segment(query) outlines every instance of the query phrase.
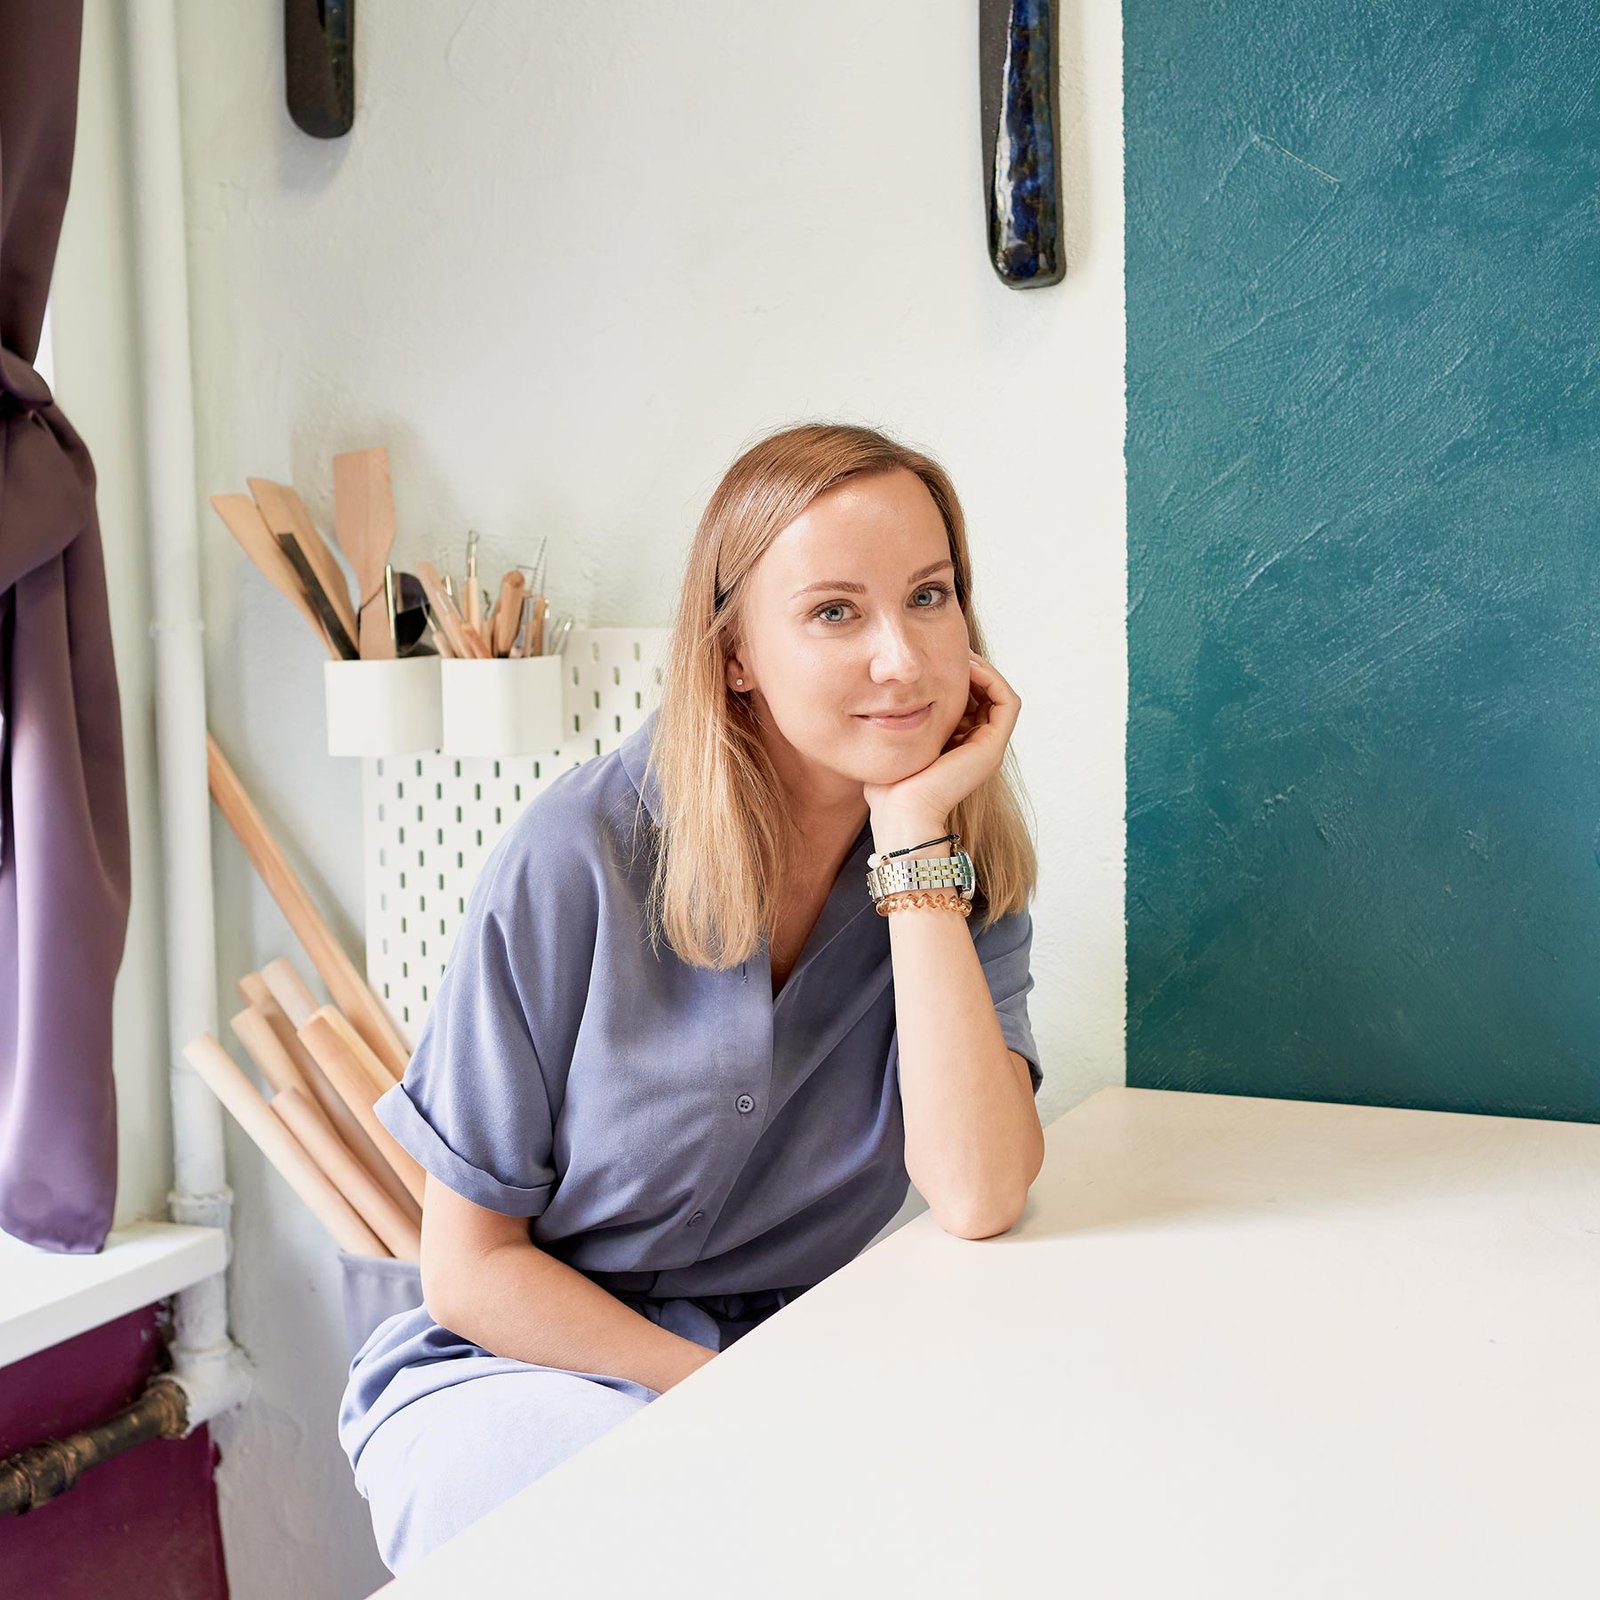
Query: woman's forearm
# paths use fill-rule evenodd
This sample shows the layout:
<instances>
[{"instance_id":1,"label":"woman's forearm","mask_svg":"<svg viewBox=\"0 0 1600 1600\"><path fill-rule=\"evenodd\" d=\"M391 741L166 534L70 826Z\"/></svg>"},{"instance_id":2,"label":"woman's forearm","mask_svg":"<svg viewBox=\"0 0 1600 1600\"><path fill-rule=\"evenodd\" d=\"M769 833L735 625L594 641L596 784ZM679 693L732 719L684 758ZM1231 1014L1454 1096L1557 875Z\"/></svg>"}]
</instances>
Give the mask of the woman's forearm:
<instances>
[{"instance_id":1,"label":"woman's forearm","mask_svg":"<svg viewBox=\"0 0 1600 1600\"><path fill-rule=\"evenodd\" d=\"M715 1356L715 1352L655 1324L573 1268L529 1241L501 1245L473 1259L472 1264L429 1298L428 1310L442 1325L497 1355L549 1367L626 1377L663 1393Z\"/></svg>"},{"instance_id":2,"label":"woman's forearm","mask_svg":"<svg viewBox=\"0 0 1600 1600\"><path fill-rule=\"evenodd\" d=\"M889 920L907 1170L911 1180L945 1229L975 1239L1008 1229L1022 1210L1028 1188L1043 1161L1044 1142L1030 1081L1022 1082L1005 1043L968 923L956 912L937 909L892 911ZM948 821L937 816L874 811L871 821L878 850L899 849L949 832ZM914 852L914 857L950 856L947 843Z\"/></svg>"}]
</instances>

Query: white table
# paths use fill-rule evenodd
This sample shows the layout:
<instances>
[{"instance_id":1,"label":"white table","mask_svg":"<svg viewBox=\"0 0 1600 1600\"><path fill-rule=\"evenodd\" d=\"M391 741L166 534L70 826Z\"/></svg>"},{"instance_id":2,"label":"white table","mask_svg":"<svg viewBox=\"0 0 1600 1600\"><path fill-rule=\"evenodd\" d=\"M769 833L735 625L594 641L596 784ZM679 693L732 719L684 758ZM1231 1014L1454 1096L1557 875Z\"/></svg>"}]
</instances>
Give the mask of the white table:
<instances>
[{"instance_id":1,"label":"white table","mask_svg":"<svg viewBox=\"0 0 1600 1600\"><path fill-rule=\"evenodd\" d=\"M474 1595L827 1597L1137 1597L1141 1600L1593 1596L1600 1592L1600 1125L1114 1088L1098 1092L1047 1129L1048 1159L1017 1228L991 1241L960 1241L923 1214L754 1330L731 1349L380 1591L395 1600Z\"/></svg>"}]
</instances>

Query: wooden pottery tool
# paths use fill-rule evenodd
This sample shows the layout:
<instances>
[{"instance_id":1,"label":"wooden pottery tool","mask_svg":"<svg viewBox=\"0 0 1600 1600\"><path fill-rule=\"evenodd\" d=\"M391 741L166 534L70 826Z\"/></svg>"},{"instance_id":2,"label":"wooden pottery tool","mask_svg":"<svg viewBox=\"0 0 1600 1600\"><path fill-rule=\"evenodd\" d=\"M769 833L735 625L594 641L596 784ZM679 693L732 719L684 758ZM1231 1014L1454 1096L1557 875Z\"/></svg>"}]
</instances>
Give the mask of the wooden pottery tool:
<instances>
[{"instance_id":1,"label":"wooden pottery tool","mask_svg":"<svg viewBox=\"0 0 1600 1600\"><path fill-rule=\"evenodd\" d=\"M474 630L469 629L454 602L446 591L433 564L424 561L417 563L417 575L424 588L433 620L456 656L467 659L487 657L488 652Z\"/></svg>"},{"instance_id":2,"label":"wooden pottery tool","mask_svg":"<svg viewBox=\"0 0 1600 1600\"><path fill-rule=\"evenodd\" d=\"M347 583L337 561L317 530L308 511L293 487L262 478L247 478L247 484L271 532L281 541L284 534L293 534L344 630L353 643L357 636L356 617L350 602Z\"/></svg>"},{"instance_id":3,"label":"wooden pottery tool","mask_svg":"<svg viewBox=\"0 0 1600 1600\"><path fill-rule=\"evenodd\" d=\"M241 547L271 584L295 605L334 659L341 659L342 653L330 636L313 608L293 565L269 529L257 506L248 495L211 495L210 502Z\"/></svg>"},{"instance_id":4,"label":"wooden pottery tool","mask_svg":"<svg viewBox=\"0 0 1600 1600\"><path fill-rule=\"evenodd\" d=\"M482 634L481 588L479 582L477 552L479 535L469 530L466 549L466 590L463 614L467 624L473 630Z\"/></svg>"},{"instance_id":5,"label":"wooden pottery tool","mask_svg":"<svg viewBox=\"0 0 1600 1600\"><path fill-rule=\"evenodd\" d=\"M492 618L492 635L490 646L493 656L502 658L508 656L520 622L523 595L525 591L525 580L521 571L513 569L504 575Z\"/></svg>"},{"instance_id":6,"label":"wooden pottery tool","mask_svg":"<svg viewBox=\"0 0 1600 1600\"><path fill-rule=\"evenodd\" d=\"M295 532L274 535L294 571L327 635L342 659L353 660L358 656L356 641L348 630L310 562Z\"/></svg>"},{"instance_id":7,"label":"wooden pottery tool","mask_svg":"<svg viewBox=\"0 0 1600 1600\"><path fill-rule=\"evenodd\" d=\"M363 659L393 659L396 652L384 616L384 566L389 562L395 535L395 516L387 450L381 446L333 456L336 537L355 574L360 620L359 644Z\"/></svg>"}]
</instances>

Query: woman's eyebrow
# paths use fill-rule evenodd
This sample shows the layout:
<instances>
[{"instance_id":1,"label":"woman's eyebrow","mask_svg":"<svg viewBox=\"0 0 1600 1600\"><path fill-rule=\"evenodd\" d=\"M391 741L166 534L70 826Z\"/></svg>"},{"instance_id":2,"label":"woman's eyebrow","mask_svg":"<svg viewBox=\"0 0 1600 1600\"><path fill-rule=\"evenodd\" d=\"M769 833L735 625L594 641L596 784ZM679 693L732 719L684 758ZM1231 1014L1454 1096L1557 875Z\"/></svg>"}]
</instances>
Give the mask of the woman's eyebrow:
<instances>
[{"instance_id":1,"label":"woman's eyebrow","mask_svg":"<svg viewBox=\"0 0 1600 1600\"><path fill-rule=\"evenodd\" d=\"M864 594L866 590L865 586L854 582L839 580L823 580L808 585L796 591L791 598L797 598L808 593L819 590L841 591ZM911 574L907 582L915 582L947 567L953 568L953 560L946 558L921 569Z\"/></svg>"}]
</instances>

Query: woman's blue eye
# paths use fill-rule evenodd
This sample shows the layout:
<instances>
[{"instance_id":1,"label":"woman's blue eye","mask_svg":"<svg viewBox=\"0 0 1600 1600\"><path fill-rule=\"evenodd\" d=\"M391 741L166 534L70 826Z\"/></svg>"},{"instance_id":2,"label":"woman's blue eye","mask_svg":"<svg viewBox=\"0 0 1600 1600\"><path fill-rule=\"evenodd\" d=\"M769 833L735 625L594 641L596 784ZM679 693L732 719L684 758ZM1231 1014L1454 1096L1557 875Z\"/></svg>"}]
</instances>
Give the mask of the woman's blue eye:
<instances>
[{"instance_id":1,"label":"woman's blue eye","mask_svg":"<svg viewBox=\"0 0 1600 1600\"><path fill-rule=\"evenodd\" d=\"M934 595L935 599L926 605L914 605L913 609L931 610L941 608L949 599L953 591L949 587L942 584L932 584L919 587L913 594L918 595L926 593ZM827 613L840 611L848 608L844 602L834 602L817 609L813 614L815 618L836 626L846 619L841 618L836 620L829 617Z\"/></svg>"}]
</instances>

